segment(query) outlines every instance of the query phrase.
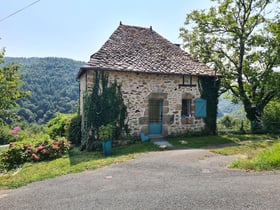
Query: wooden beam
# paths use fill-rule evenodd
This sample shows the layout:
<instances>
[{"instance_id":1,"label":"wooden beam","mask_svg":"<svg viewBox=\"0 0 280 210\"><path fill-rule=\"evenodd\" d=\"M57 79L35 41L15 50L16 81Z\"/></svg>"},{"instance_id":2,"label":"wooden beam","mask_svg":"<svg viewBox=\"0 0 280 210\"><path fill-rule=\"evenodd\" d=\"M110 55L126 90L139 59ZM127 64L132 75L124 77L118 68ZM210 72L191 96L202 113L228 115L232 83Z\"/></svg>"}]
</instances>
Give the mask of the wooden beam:
<instances>
[{"instance_id":1,"label":"wooden beam","mask_svg":"<svg viewBox=\"0 0 280 210\"><path fill-rule=\"evenodd\" d=\"M183 75L182 80L182 84L179 84L179 88L184 87L196 87L196 84L192 84L192 75L190 75L190 84L185 84L185 75Z\"/></svg>"}]
</instances>

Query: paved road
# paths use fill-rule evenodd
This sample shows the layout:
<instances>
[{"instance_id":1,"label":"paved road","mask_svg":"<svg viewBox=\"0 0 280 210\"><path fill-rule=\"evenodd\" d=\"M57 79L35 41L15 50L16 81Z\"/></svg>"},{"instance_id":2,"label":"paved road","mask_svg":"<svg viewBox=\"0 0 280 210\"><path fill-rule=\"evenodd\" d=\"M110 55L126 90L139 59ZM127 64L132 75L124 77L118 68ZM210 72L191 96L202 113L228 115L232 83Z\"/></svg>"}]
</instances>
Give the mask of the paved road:
<instances>
[{"instance_id":1,"label":"paved road","mask_svg":"<svg viewBox=\"0 0 280 210\"><path fill-rule=\"evenodd\" d=\"M131 161L81 173L67 175L45 181L33 183L21 188L13 190L4 190L0 191L0 209L42 209L46 210L51 209L65 209L69 210L88 209L157 209L161 210L168 209L268 209L280 209L280 172L248 172L236 170L230 170L225 168L226 164L235 158L233 157L226 157L211 153L208 150L183 150L156 152L145 154Z\"/></svg>"}]
</instances>

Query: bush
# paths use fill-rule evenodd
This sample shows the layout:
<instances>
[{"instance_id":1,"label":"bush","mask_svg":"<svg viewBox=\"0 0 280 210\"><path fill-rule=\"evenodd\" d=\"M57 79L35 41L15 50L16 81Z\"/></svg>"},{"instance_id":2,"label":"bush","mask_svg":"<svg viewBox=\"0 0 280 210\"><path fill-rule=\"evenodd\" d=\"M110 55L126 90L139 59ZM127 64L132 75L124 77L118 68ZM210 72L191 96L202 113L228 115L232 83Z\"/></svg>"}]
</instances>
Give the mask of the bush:
<instances>
[{"instance_id":1,"label":"bush","mask_svg":"<svg viewBox=\"0 0 280 210\"><path fill-rule=\"evenodd\" d=\"M46 139L38 140L32 139L31 142L29 138L24 141L11 143L7 152L2 153L0 157L3 164L5 168L9 169L14 168L28 161L38 161L49 160L54 159L60 157L67 152L70 148L70 143L64 138L54 139L56 140Z\"/></svg>"},{"instance_id":2,"label":"bush","mask_svg":"<svg viewBox=\"0 0 280 210\"><path fill-rule=\"evenodd\" d=\"M81 143L81 116L77 115L75 115L70 119L70 123L65 126L66 133L66 137L71 143L77 145L78 147Z\"/></svg>"},{"instance_id":3,"label":"bush","mask_svg":"<svg viewBox=\"0 0 280 210\"><path fill-rule=\"evenodd\" d=\"M280 103L277 101L271 101L265 108L262 120L263 128L266 132L273 133L280 133Z\"/></svg>"},{"instance_id":4,"label":"bush","mask_svg":"<svg viewBox=\"0 0 280 210\"><path fill-rule=\"evenodd\" d=\"M11 135L11 131L9 127L5 126L1 127L0 128L0 145L2 145L10 143L12 140L13 142L14 137Z\"/></svg>"},{"instance_id":5,"label":"bush","mask_svg":"<svg viewBox=\"0 0 280 210\"><path fill-rule=\"evenodd\" d=\"M67 114L57 113L55 117L50 120L47 124L47 131L51 138L60 137L65 137L66 135L67 126L68 128L70 123L70 122L73 117L73 114Z\"/></svg>"}]
</instances>

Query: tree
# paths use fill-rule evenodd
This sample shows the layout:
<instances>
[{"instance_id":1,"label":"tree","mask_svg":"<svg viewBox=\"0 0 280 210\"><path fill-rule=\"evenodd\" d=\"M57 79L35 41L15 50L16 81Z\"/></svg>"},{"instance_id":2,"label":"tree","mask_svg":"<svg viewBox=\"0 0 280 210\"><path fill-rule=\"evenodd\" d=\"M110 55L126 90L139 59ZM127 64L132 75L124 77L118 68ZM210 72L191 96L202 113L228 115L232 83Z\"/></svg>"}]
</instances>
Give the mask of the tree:
<instances>
[{"instance_id":1,"label":"tree","mask_svg":"<svg viewBox=\"0 0 280 210\"><path fill-rule=\"evenodd\" d=\"M247 117L251 122L251 126L253 131L261 124L261 120L265 106L274 98L279 94L280 78L279 73L274 71L280 65L280 19L276 12L268 8L276 8L279 3L272 0L212 0L216 5L208 10L196 10L187 15L184 27L180 29L180 35L183 39L185 48L196 58L214 68L222 76L221 87L221 91L230 90L234 96L233 101L242 101Z\"/></svg>"},{"instance_id":2,"label":"tree","mask_svg":"<svg viewBox=\"0 0 280 210\"><path fill-rule=\"evenodd\" d=\"M84 95L83 105L83 113L82 136L82 149L93 150L97 148L99 144L99 128L104 125L112 124L115 129L113 137L116 139L120 136L123 130L126 130L125 120L127 116L127 109L124 103L121 91L121 86L115 81L109 84L109 77L108 73L101 71L95 71L95 78L92 89Z\"/></svg>"},{"instance_id":3,"label":"tree","mask_svg":"<svg viewBox=\"0 0 280 210\"><path fill-rule=\"evenodd\" d=\"M9 120L15 119L16 117L16 112L15 108L17 105L17 100L18 100L26 96L27 96L28 92L22 91L20 88L22 83L20 79L20 74L18 74L19 67L20 66L14 63L12 63L7 66L1 67L2 65L0 67L0 124L4 124L5 123ZM5 63L4 59L4 55L5 51L3 48L0 53L0 64L1 64Z\"/></svg>"}]
</instances>

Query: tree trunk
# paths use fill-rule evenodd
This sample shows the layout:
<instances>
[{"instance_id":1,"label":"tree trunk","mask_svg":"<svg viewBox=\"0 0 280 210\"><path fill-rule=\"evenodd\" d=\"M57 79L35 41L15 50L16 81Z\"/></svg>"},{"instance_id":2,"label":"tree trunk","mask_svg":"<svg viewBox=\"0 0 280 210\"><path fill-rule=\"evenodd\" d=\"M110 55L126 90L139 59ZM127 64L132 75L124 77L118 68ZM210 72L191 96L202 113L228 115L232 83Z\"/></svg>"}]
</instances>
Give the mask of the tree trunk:
<instances>
[{"instance_id":1,"label":"tree trunk","mask_svg":"<svg viewBox=\"0 0 280 210\"><path fill-rule=\"evenodd\" d=\"M263 112L263 108L261 106L252 104L248 104L250 105L245 105L246 116L250 122L251 126L251 132L254 133L259 132L262 127L262 123L261 121Z\"/></svg>"}]
</instances>

